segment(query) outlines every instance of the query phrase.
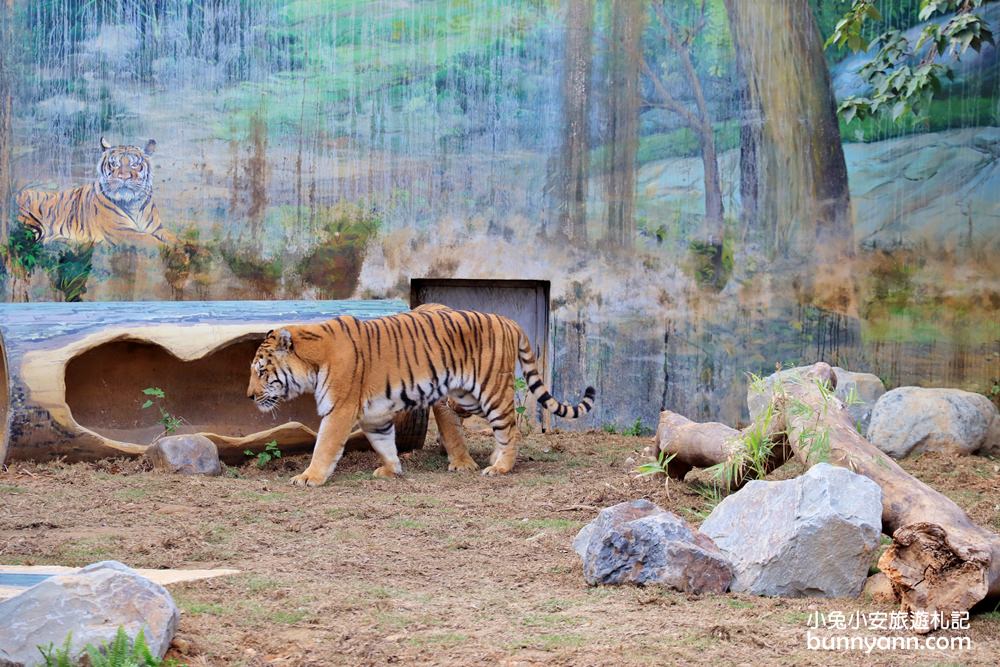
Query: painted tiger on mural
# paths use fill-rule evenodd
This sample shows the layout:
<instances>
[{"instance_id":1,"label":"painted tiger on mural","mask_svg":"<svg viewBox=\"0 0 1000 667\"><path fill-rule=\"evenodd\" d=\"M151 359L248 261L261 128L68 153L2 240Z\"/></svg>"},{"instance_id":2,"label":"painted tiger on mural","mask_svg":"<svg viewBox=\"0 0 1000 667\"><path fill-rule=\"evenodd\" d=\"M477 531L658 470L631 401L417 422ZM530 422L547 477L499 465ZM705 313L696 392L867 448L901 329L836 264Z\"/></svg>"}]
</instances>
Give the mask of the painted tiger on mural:
<instances>
[{"instance_id":1,"label":"painted tiger on mural","mask_svg":"<svg viewBox=\"0 0 1000 667\"><path fill-rule=\"evenodd\" d=\"M262 412L272 411L280 402L313 392L321 422L311 462L304 472L292 478L293 485L321 486L334 471L354 423L358 423L383 463L373 474L378 477L393 477L403 472L396 450L393 416L404 409L432 407L439 422L451 412L441 399L448 396L462 412L484 416L493 429L496 444L484 476L508 473L515 463L519 434L516 424L514 377L516 361L520 361L524 377L538 404L560 417L576 419L592 410L596 391L587 386L583 399L576 407L554 399L539 376L534 353L526 334L516 322L498 315L456 310L434 304L419 307L410 312L366 321L345 315L319 324L289 326L267 333L252 362L247 394ZM460 437L445 439L450 471L479 469Z\"/></svg>"},{"instance_id":2,"label":"painted tiger on mural","mask_svg":"<svg viewBox=\"0 0 1000 667\"><path fill-rule=\"evenodd\" d=\"M170 240L170 235L162 226L152 195L152 170L150 158L157 144L152 139L142 148L127 145L111 146L102 136L100 144L102 151L98 166L97 181L70 189L54 192L23 188L17 195L18 221L33 233L36 239L44 243L61 240L77 243L90 244L106 242L115 245L123 243L139 244L149 242L150 238L163 242Z\"/></svg>"}]
</instances>

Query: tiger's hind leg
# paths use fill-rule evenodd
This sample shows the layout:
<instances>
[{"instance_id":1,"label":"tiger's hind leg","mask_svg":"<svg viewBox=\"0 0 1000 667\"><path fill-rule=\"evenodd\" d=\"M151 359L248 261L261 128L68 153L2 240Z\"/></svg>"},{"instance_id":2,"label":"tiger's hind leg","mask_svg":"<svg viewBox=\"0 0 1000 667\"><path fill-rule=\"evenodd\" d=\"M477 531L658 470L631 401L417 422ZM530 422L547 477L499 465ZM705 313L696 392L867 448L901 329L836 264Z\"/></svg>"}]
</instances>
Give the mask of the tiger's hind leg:
<instances>
[{"instance_id":1,"label":"tiger's hind leg","mask_svg":"<svg viewBox=\"0 0 1000 667\"><path fill-rule=\"evenodd\" d=\"M520 437L520 433L516 426L516 417L513 384L509 388L504 390L500 399L496 401L493 407L484 404L482 408L492 429L496 443L494 450L490 458L491 465L483 470L482 474L491 476L508 473L514 466Z\"/></svg>"},{"instance_id":2,"label":"tiger's hind leg","mask_svg":"<svg viewBox=\"0 0 1000 667\"><path fill-rule=\"evenodd\" d=\"M373 476L377 478L392 478L402 475L403 471L398 455L395 440L395 426L391 417L387 422L379 423L361 422L361 429L382 461L382 465L373 472Z\"/></svg>"},{"instance_id":3,"label":"tiger's hind leg","mask_svg":"<svg viewBox=\"0 0 1000 667\"><path fill-rule=\"evenodd\" d=\"M447 400L443 399L434 404L432 408L439 433L439 438L448 456L450 472L459 471L474 471L480 468L470 456L464 436L461 420L457 413L447 405Z\"/></svg>"}]
</instances>

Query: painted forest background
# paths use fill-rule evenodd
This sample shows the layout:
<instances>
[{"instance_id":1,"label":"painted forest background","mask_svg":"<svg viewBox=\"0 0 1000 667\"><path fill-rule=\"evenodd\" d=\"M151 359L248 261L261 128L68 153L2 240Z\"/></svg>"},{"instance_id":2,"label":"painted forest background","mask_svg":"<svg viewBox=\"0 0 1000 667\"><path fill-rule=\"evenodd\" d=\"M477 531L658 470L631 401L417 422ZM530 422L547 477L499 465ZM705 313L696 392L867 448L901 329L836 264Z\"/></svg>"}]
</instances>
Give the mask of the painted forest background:
<instances>
[{"instance_id":1,"label":"painted forest background","mask_svg":"<svg viewBox=\"0 0 1000 667\"><path fill-rule=\"evenodd\" d=\"M890 386L911 383L959 386L989 394L1000 390L1000 262L1000 66L989 32L1000 26L1000 3L922 0L384 0L4 0L0 93L0 235L4 301L407 297L410 277L544 279L551 280L555 391L568 398L593 381L602 397L591 426L640 416L649 427L663 405L698 418L736 422L744 411L745 373L818 358L879 374ZM170 238L137 243L36 242L18 221L18 193L64 190L96 181L101 139L141 147L154 138L152 198ZM928 25L938 30L917 47Z\"/></svg>"}]
</instances>

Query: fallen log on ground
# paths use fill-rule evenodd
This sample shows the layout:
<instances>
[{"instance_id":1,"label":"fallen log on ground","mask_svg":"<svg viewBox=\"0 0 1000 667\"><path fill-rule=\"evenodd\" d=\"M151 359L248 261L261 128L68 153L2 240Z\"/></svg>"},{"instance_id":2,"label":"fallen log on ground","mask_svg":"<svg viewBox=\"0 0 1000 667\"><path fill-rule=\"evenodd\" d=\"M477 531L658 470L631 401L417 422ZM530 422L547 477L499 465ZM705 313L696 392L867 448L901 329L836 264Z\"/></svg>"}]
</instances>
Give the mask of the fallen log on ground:
<instances>
[{"instance_id":1,"label":"fallen log on ground","mask_svg":"<svg viewBox=\"0 0 1000 667\"><path fill-rule=\"evenodd\" d=\"M770 432L793 453L796 459L808 466L823 461L849 469L878 483L882 491L882 530L895 540L879 560L879 568L886 574L904 611L949 612L967 610L986 597L1000 596L1000 536L973 523L965 512L950 499L915 478L861 436L842 402L833 396L835 377L829 364L817 363L797 377L782 383L772 396L773 422ZM689 466L712 465L740 459L741 455L731 437L739 433L720 424L685 424L673 412L661 415L662 432L658 430L656 450L676 454L676 459ZM728 438L711 444L710 437ZM784 429L784 435L777 435L777 427Z\"/></svg>"},{"instance_id":2,"label":"fallen log on ground","mask_svg":"<svg viewBox=\"0 0 1000 667\"><path fill-rule=\"evenodd\" d=\"M667 471L670 478L681 479L693 468L709 468L720 464L722 473L716 479L724 491L738 490L749 480L762 477L784 463L791 455L791 451L781 439L784 428L783 422L772 418L761 424L754 424L741 431L717 422L697 423L671 411L662 411L654 441L654 456L672 456L667 463ZM768 449L759 456L748 456L748 448L762 445Z\"/></svg>"}]
</instances>

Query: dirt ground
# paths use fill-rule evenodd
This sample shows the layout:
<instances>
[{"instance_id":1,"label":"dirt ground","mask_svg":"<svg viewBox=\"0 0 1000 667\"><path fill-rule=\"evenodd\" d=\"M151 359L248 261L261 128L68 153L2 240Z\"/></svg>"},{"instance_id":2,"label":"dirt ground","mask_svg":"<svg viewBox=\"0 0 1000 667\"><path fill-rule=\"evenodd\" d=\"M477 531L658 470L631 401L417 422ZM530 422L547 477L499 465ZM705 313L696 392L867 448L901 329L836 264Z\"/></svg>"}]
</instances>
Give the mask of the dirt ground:
<instances>
[{"instance_id":1,"label":"dirt ground","mask_svg":"<svg viewBox=\"0 0 1000 667\"><path fill-rule=\"evenodd\" d=\"M668 495L661 481L627 474L649 439L594 432L529 435L513 474L498 479L446 472L446 460L429 438L428 447L405 458L406 478L392 481L373 480L374 454L347 454L327 487L303 490L286 482L308 463L305 457L284 458L260 471L250 463L216 478L171 476L148 471L138 462L14 464L0 475L0 563L81 565L112 558L140 568L237 567L239 575L171 587L183 614L170 656L187 665L483 665L667 665L680 664L771 665L995 665L1000 654L1000 610L986 608L973 616L969 630L952 633L971 638L972 650L872 652L808 650L805 637L810 613L891 611L893 607L860 600L775 599L736 594L696 597L657 588L586 586L570 540L603 506L644 496L698 524L709 508L694 474L686 483L671 482ZM1000 462L973 456L957 460L929 455L902 465L955 500L979 523L1000 531ZM491 438L470 436L472 454L482 464L492 448ZM802 469L789 463L775 476L792 477Z\"/></svg>"}]
</instances>

